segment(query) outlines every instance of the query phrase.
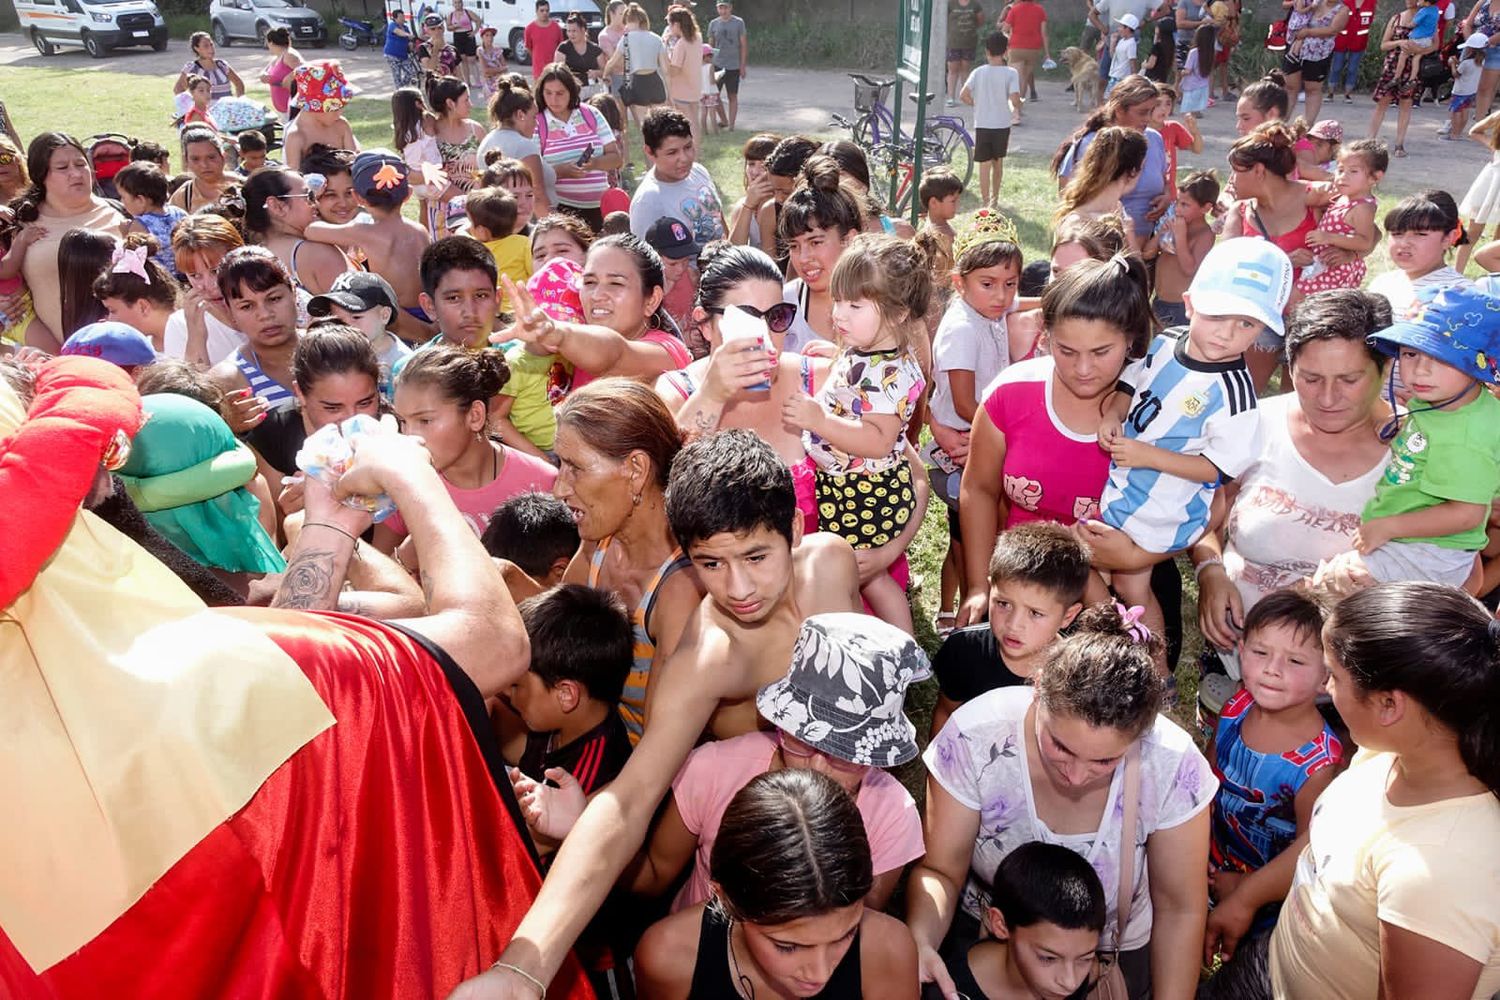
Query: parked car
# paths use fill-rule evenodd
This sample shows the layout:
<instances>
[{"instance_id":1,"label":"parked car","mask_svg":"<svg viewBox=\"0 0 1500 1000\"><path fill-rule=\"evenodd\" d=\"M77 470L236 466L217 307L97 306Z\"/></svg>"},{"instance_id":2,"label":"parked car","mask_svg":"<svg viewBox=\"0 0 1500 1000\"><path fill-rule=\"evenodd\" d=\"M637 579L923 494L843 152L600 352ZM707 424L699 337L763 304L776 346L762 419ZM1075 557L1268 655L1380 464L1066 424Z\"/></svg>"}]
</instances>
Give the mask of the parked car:
<instances>
[{"instance_id":1,"label":"parked car","mask_svg":"<svg viewBox=\"0 0 1500 1000\"><path fill-rule=\"evenodd\" d=\"M149 45L157 51L165 51L169 42L167 25L155 4L149 0L13 0L22 33L28 37L42 56L53 56L59 46L82 46L92 58L103 58L110 49L125 46Z\"/></svg>"},{"instance_id":2,"label":"parked car","mask_svg":"<svg viewBox=\"0 0 1500 1000\"><path fill-rule=\"evenodd\" d=\"M524 27L535 19L534 0L465 0L465 9L482 19L486 25L497 29L497 43L504 46L509 56L517 63L529 65L532 58L524 43ZM605 23L603 14L595 0L550 0L551 19L563 22L574 12L583 14L588 23L590 36L595 39ZM387 17L397 10L405 10L419 25L422 14L434 11L446 18L451 9L450 0L415 0L403 3L399 0L386 0Z\"/></svg>"},{"instance_id":3,"label":"parked car","mask_svg":"<svg viewBox=\"0 0 1500 1000\"><path fill-rule=\"evenodd\" d=\"M284 27L290 32L293 44L307 44L317 47L326 45L328 38L327 26L319 13L291 0L212 0L209 9L211 34L217 46L228 47L235 40L253 41L263 45L266 33L273 27Z\"/></svg>"}]
</instances>

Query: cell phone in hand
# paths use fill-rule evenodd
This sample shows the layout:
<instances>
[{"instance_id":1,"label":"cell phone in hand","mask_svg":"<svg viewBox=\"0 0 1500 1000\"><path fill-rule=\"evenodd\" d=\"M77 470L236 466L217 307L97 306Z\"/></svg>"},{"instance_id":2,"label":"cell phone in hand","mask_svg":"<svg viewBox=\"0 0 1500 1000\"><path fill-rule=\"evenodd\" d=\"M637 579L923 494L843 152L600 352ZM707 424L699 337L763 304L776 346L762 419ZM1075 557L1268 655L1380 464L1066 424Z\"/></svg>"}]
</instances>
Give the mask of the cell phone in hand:
<instances>
[{"instance_id":1,"label":"cell phone in hand","mask_svg":"<svg viewBox=\"0 0 1500 1000\"><path fill-rule=\"evenodd\" d=\"M576 166L583 166L593 158L593 147L589 144L582 152L576 162Z\"/></svg>"}]
</instances>

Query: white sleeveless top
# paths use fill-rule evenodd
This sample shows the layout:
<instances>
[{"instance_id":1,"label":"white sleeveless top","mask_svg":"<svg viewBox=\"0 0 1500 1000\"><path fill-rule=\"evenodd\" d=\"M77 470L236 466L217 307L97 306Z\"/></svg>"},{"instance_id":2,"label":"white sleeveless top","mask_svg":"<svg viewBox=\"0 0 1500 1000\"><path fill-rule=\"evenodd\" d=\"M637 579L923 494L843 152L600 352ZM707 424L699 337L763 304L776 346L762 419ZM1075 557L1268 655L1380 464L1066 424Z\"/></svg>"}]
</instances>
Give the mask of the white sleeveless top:
<instances>
[{"instance_id":1,"label":"white sleeveless top","mask_svg":"<svg viewBox=\"0 0 1500 1000\"><path fill-rule=\"evenodd\" d=\"M1336 485L1298 453L1290 434L1289 413L1297 398L1294 391L1260 401L1263 450L1253 465L1240 478L1240 491L1229 514L1224 559L1225 570L1238 589L1246 611L1263 596L1313 573L1321 561L1351 548L1362 514L1388 461L1389 453L1361 477Z\"/></svg>"}]
</instances>

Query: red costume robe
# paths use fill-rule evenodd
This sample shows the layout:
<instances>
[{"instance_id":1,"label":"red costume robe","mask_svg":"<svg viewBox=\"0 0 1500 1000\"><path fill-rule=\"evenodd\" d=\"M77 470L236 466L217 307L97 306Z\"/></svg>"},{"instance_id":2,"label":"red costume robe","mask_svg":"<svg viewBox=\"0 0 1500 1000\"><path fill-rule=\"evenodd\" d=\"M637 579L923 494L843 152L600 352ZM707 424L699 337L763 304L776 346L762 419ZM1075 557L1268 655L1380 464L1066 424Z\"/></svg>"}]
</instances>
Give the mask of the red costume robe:
<instances>
[{"instance_id":1,"label":"red costume robe","mask_svg":"<svg viewBox=\"0 0 1500 1000\"><path fill-rule=\"evenodd\" d=\"M42 998L245 998L439 998L497 960L540 885L534 854L509 788L479 690L446 654L408 632L379 622L340 614L238 609L220 612L256 626L297 664L336 720L277 767L244 805L183 855L138 899L80 949L37 974L0 927L0 999ZM54 551L116 430L134 431L131 415L69 412L66 382L55 377L40 389L29 421L0 444L0 482L5 488L6 523L25 521L28 530L5 535L6 554L14 557L0 572L0 599L6 608ZM569 961L549 989L549 997L590 998L593 994L575 962ZM67 477L68 448L82 449L82 473ZM50 516L60 498L73 513Z\"/></svg>"}]
</instances>

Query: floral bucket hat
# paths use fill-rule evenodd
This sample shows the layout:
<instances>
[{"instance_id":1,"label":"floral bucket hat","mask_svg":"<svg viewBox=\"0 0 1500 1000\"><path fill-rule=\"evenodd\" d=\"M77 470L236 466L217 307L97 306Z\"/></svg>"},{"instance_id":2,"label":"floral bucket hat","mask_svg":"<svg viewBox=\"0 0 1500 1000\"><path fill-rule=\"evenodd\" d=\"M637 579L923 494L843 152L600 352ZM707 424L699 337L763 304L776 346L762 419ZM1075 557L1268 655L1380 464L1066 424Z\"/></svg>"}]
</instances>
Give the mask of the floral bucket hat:
<instances>
[{"instance_id":1,"label":"floral bucket hat","mask_svg":"<svg viewBox=\"0 0 1500 1000\"><path fill-rule=\"evenodd\" d=\"M902 764L918 756L915 728L903 711L905 692L910 684L931 676L928 658L910 635L872 616L854 613L834 613L811 616L803 623L786 677L761 687L756 698L759 714L786 733L828 755L849 762L885 768Z\"/></svg>"},{"instance_id":2,"label":"floral bucket hat","mask_svg":"<svg viewBox=\"0 0 1500 1000\"><path fill-rule=\"evenodd\" d=\"M305 110L313 112L330 112L337 111L347 106L355 95L338 62L334 61L300 64L293 73L298 100Z\"/></svg>"}]
</instances>

